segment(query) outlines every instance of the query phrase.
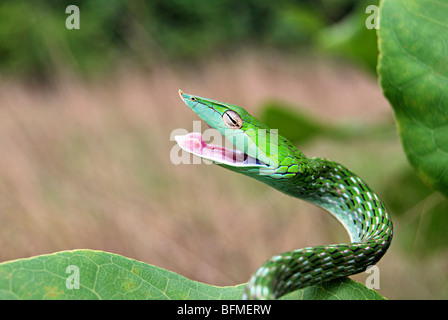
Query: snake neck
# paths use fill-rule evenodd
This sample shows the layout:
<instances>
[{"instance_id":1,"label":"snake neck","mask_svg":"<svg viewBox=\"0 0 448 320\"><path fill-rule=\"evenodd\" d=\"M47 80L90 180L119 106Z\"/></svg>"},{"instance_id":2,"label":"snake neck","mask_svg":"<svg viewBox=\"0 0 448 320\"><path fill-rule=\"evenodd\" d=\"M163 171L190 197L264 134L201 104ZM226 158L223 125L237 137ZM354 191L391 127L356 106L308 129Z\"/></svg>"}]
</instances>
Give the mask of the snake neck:
<instances>
[{"instance_id":1,"label":"snake neck","mask_svg":"<svg viewBox=\"0 0 448 320\"><path fill-rule=\"evenodd\" d=\"M321 158L310 158L302 162L300 170L293 178L275 179L263 176L263 181L280 191L289 195L314 204L324 209L334 216L345 228L349 234L352 242L362 241L382 236L386 233L392 233L392 224L388 211L383 203L368 185L353 172L336 162Z\"/></svg>"}]
</instances>

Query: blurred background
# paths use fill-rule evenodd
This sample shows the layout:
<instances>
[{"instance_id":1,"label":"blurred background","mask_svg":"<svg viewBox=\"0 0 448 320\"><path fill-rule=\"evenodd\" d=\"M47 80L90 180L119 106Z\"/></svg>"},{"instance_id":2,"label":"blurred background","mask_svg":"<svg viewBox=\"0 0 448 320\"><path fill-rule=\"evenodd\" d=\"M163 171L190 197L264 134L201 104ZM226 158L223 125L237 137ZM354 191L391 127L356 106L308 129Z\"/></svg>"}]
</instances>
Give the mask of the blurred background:
<instances>
[{"instance_id":1,"label":"blurred background","mask_svg":"<svg viewBox=\"0 0 448 320\"><path fill-rule=\"evenodd\" d=\"M148 0L30 1L0 1L0 262L77 248L96 249L116 253L173 271L191 279L216 285L233 285L245 282L256 268L273 255L296 248L347 241L344 229L326 213L311 205L289 197L256 181L212 165L175 165L170 160L170 153L175 144L170 134L179 127L191 131L197 117L179 99L177 90L239 105L291 140L308 156L323 156L340 162L363 177L382 198L392 212L395 228L394 243L379 264L381 277L379 293L390 299L448 299L447 200L425 186L413 172L404 155L397 135L392 112L378 85L376 66L378 56L376 30L366 28L366 7L378 1L338 0L265 0ZM80 29L66 29L66 8L69 4L79 6ZM362 274L352 277L364 283L368 275Z\"/></svg>"}]
</instances>

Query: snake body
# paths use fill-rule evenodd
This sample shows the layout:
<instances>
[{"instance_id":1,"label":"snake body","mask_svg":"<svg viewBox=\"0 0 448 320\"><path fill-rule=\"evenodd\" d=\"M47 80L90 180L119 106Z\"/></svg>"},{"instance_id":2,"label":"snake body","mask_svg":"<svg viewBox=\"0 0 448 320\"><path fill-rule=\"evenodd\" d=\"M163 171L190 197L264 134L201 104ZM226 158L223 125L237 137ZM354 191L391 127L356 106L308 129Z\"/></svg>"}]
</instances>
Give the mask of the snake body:
<instances>
[{"instance_id":1,"label":"snake body","mask_svg":"<svg viewBox=\"0 0 448 320\"><path fill-rule=\"evenodd\" d=\"M334 216L346 229L350 237L350 243L310 247L295 250L274 256L258 268L247 283L243 299L276 299L290 292L316 284L348 276L365 271L367 267L376 264L386 252L392 242L393 228L391 218L384 204L366 183L350 170L336 162L319 157L308 158L289 141L238 106L187 94L179 91L182 100L198 115L213 128L217 130L233 143L233 148L210 145L204 142L200 133L194 133L175 137L181 148L230 170L241 173L261 181L286 194L312 203L324 209Z\"/></svg>"}]
</instances>

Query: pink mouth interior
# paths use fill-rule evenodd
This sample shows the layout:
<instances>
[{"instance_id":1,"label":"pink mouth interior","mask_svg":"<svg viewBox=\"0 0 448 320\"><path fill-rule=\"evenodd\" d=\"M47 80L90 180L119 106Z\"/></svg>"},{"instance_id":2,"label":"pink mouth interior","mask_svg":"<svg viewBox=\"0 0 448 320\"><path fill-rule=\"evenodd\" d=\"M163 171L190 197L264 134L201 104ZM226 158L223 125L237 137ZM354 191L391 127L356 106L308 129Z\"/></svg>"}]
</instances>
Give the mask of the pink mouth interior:
<instances>
[{"instance_id":1,"label":"pink mouth interior","mask_svg":"<svg viewBox=\"0 0 448 320\"><path fill-rule=\"evenodd\" d=\"M194 132L184 135L174 137L181 148L191 153L199 156L206 159L215 160L222 163L226 163L233 164L244 163L248 159L248 155L238 150L233 149L229 149L221 146L208 144L204 141L201 133Z\"/></svg>"}]
</instances>

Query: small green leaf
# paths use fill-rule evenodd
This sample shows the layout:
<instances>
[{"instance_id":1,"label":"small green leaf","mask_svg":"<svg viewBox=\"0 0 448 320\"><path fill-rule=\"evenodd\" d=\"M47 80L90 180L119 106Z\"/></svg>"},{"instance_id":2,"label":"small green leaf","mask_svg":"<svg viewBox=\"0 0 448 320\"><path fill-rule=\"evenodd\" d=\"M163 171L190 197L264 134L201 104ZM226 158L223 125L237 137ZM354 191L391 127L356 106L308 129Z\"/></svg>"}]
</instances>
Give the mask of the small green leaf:
<instances>
[{"instance_id":1,"label":"small green leaf","mask_svg":"<svg viewBox=\"0 0 448 320\"><path fill-rule=\"evenodd\" d=\"M303 143L317 136L325 133L330 130L328 126L324 126L316 120L309 116L301 112L297 109L277 101L270 101L265 103L262 107L261 121L267 125L268 127L278 129L280 134L286 137L294 143Z\"/></svg>"},{"instance_id":2,"label":"small green leaf","mask_svg":"<svg viewBox=\"0 0 448 320\"><path fill-rule=\"evenodd\" d=\"M319 120L317 116L306 113L298 107L292 106L286 103L278 101L267 101L261 106L261 110L260 120L272 129L278 129L280 134L295 144L301 145L315 138L323 138L337 140L348 140L363 137L376 138L395 135L395 127L393 123L382 123L367 125L364 123L346 123L338 122L330 123Z\"/></svg>"},{"instance_id":3,"label":"small green leaf","mask_svg":"<svg viewBox=\"0 0 448 320\"><path fill-rule=\"evenodd\" d=\"M0 299L131 299L180 300L189 299L200 300L217 299L230 300L241 299L245 284L235 286L219 287L190 280L175 273L141 262L118 255L100 251L84 250L74 250L16 260L0 263ZM360 284L349 279L327 283L321 286L316 286L297 291L284 297L286 299L383 299L380 295ZM75 287L78 282L79 288Z\"/></svg>"},{"instance_id":4,"label":"small green leaf","mask_svg":"<svg viewBox=\"0 0 448 320\"><path fill-rule=\"evenodd\" d=\"M376 70L378 54L377 41L377 36L375 30L366 28L366 20L371 14L366 13L366 8L371 5L376 5L379 0L357 0L355 6L350 13L340 22L332 24L326 28L322 29L316 38L317 48L323 52L336 56L343 57L355 62L373 72Z\"/></svg>"},{"instance_id":5,"label":"small green leaf","mask_svg":"<svg viewBox=\"0 0 448 320\"><path fill-rule=\"evenodd\" d=\"M448 37L448 6L444 1L422 0L383 0L381 4L380 11L381 23L379 31L379 38L380 60L378 69L380 77L380 82L384 93L393 107L398 128L404 149L410 162L425 182L448 197L448 61L447 57Z\"/></svg>"}]
</instances>

